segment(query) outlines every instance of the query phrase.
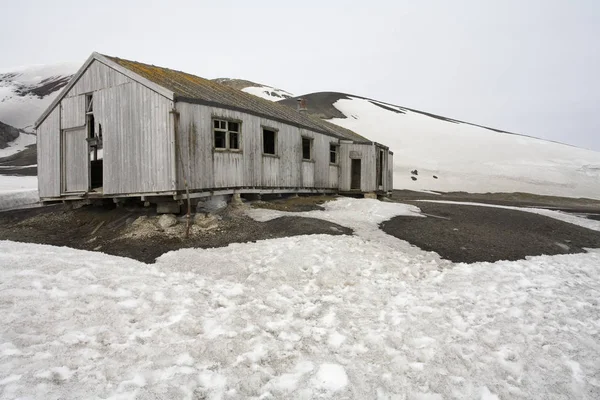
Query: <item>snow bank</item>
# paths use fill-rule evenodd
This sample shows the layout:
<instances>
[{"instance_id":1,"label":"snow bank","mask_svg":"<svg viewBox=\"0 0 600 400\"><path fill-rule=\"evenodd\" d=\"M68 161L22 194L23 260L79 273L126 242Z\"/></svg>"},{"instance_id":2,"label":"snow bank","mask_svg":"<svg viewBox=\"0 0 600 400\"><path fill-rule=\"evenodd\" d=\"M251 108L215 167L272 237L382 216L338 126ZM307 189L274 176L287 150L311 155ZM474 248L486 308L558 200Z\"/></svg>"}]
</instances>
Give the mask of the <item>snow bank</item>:
<instances>
[{"instance_id":1,"label":"snow bank","mask_svg":"<svg viewBox=\"0 0 600 400\"><path fill-rule=\"evenodd\" d=\"M341 199L326 205L326 210L306 213L355 226L357 236L310 235L231 245L220 249L187 249L165 254L153 266L114 256L57 247L0 241L0 398L204 398L208 399L369 398L441 399L446 398L593 398L598 389L599 359L597 310L600 282L600 251L575 255L533 257L525 261L452 265L394 238L382 241L373 227L393 215L418 215L415 207L369 200ZM265 219L277 217L279 213L256 209L253 216Z\"/></svg>"},{"instance_id":2,"label":"snow bank","mask_svg":"<svg viewBox=\"0 0 600 400\"><path fill-rule=\"evenodd\" d=\"M33 176L8 176L0 175L0 210L10 209L33 204L39 202L39 198L37 188L37 177Z\"/></svg>"},{"instance_id":3,"label":"snow bank","mask_svg":"<svg viewBox=\"0 0 600 400\"><path fill-rule=\"evenodd\" d=\"M362 134L372 140L388 145L394 152L394 188L423 189L442 191L463 191L475 193L490 192L523 192L571 197L584 197L600 199L600 153L575 147L524 136L501 133L469 124L447 121L387 104L352 97L348 99L341 99L334 103L334 107L341 111L348 118L334 118L329 121ZM418 176L410 175L414 169L418 170Z\"/></svg>"}]
</instances>

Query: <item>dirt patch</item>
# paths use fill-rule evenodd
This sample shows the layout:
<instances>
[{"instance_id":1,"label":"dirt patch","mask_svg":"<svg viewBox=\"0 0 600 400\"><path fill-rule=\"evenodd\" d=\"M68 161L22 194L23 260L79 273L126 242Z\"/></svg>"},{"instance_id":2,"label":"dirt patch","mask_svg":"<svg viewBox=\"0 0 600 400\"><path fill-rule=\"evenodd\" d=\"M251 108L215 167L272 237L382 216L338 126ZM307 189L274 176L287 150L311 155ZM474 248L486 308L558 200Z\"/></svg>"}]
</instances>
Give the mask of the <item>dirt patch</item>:
<instances>
[{"instance_id":1,"label":"dirt patch","mask_svg":"<svg viewBox=\"0 0 600 400\"><path fill-rule=\"evenodd\" d=\"M517 192L513 193L481 193L451 192L435 194L408 190L393 190L392 199L398 201L425 200L437 200L467 202L477 202L481 203L502 205L524 207L535 207L555 209L569 212L592 213L600 213L600 200L581 198L569 198L553 196L548 196Z\"/></svg>"},{"instance_id":2,"label":"dirt patch","mask_svg":"<svg viewBox=\"0 0 600 400\"><path fill-rule=\"evenodd\" d=\"M203 219L196 224L192 225L190 238L185 239L185 217L178 217L179 223L163 229L158 222L158 217L153 209L140 207L106 209L99 207L89 206L74 210L62 205L42 208L10 211L0 213L0 240L7 240L65 246L86 250L99 251L114 255L127 257L149 263L154 262L157 257L169 251L191 247L200 248L223 247L232 243L310 234L328 234L332 235L353 234L351 229L318 219L297 217L284 217L265 222L257 222L246 216L241 208L229 208L208 219Z\"/></svg>"},{"instance_id":3,"label":"dirt patch","mask_svg":"<svg viewBox=\"0 0 600 400\"><path fill-rule=\"evenodd\" d=\"M317 210L323 210L322 204L328 201L334 200L337 196L297 196L293 197L289 197L284 199L278 199L267 201L256 201L252 203L252 207L270 209L279 211L296 212L303 212Z\"/></svg>"},{"instance_id":4,"label":"dirt patch","mask_svg":"<svg viewBox=\"0 0 600 400\"><path fill-rule=\"evenodd\" d=\"M432 215L426 218L396 217L381 224L381 228L387 233L428 251L434 251L444 258L456 262L464 262L468 263L484 261L493 262L501 260L518 260L530 256L564 254L585 252L584 248L600 248L600 233L578 226L536 214L520 211L488 207L414 202L424 213Z\"/></svg>"}]
</instances>

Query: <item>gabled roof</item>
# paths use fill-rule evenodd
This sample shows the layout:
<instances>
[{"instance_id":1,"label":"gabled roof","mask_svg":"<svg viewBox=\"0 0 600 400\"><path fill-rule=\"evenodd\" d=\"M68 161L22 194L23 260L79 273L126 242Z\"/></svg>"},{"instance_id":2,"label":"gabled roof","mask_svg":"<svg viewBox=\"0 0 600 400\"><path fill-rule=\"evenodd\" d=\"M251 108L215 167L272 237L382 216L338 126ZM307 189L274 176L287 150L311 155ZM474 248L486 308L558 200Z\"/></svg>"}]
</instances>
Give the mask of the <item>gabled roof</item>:
<instances>
[{"instance_id":1,"label":"gabled roof","mask_svg":"<svg viewBox=\"0 0 600 400\"><path fill-rule=\"evenodd\" d=\"M240 111L333 136L343 139L347 139L359 142L369 142L366 138L352 131L298 111L294 109L232 88L188 73L105 55L94 52L42 116L36 122L35 127L39 126L51 111L66 94L93 61L97 60L117 70L132 79L173 100L178 101L201 104Z\"/></svg>"},{"instance_id":2,"label":"gabled roof","mask_svg":"<svg viewBox=\"0 0 600 400\"><path fill-rule=\"evenodd\" d=\"M312 116L297 111L290 107L275 103L210 80L180 71L173 70L166 68L118 58L110 56L104 57L154 83L171 91L175 94L175 100L186 102L203 104L237 110L276 120L346 139L361 141L366 141L366 139L354 132Z\"/></svg>"}]
</instances>

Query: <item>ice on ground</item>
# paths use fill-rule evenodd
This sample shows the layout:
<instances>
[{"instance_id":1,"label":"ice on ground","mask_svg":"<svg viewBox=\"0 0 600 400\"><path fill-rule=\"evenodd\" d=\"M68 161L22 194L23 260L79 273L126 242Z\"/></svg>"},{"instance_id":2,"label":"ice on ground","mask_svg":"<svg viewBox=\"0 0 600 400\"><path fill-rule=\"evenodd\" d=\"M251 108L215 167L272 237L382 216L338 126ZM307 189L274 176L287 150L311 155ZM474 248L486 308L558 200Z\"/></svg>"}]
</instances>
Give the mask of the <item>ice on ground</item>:
<instances>
[{"instance_id":1,"label":"ice on ground","mask_svg":"<svg viewBox=\"0 0 600 400\"><path fill-rule=\"evenodd\" d=\"M371 228L390 215L417 213L415 207L364 200L341 200L312 213L354 225L356 234L343 236L313 235L281 238L212 249L187 249L165 254L153 265L98 253L0 240L0 398L126 398L287 399L368 398L393 399L595 398L599 388L600 358L598 309L600 294L600 252L596 250L584 254L534 257L514 262L451 264L394 238L384 240Z\"/></svg>"},{"instance_id":2,"label":"ice on ground","mask_svg":"<svg viewBox=\"0 0 600 400\"><path fill-rule=\"evenodd\" d=\"M0 175L0 210L5 210L20 207L37 203L39 199L37 187L37 176L10 176Z\"/></svg>"}]
</instances>

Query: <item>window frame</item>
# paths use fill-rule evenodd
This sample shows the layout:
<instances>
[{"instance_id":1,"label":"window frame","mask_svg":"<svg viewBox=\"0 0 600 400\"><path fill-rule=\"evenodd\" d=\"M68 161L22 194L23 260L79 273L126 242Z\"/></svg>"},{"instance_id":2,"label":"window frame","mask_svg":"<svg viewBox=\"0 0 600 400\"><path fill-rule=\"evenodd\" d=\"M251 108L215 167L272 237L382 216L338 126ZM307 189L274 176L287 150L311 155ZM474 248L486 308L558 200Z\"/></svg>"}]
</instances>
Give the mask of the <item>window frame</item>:
<instances>
[{"instance_id":1,"label":"window frame","mask_svg":"<svg viewBox=\"0 0 600 400\"><path fill-rule=\"evenodd\" d=\"M338 166L339 164L339 153L340 145L336 143L330 143L329 156L329 161L330 165L333 165ZM335 162L332 162L331 160L332 150L330 149L335 148Z\"/></svg>"},{"instance_id":2,"label":"window frame","mask_svg":"<svg viewBox=\"0 0 600 400\"><path fill-rule=\"evenodd\" d=\"M213 116L211 119L211 124L213 144L213 151L226 152L228 151L233 152L242 152L242 121L233 119L225 118L217 116ZM225 147L216 147L216 133L218 132L224 133L224 141ZM237 147L231 147L232 139L232 134L237 135ZM232 123L237 124L237 131L231 130L230 124ZM217 121L219 123L219 127L214 126ZM225 128L222 128L223 121L225 124Z\"/></svg>"},{"instance_id":3,"label":"window frame","mask_svg":"<svg viewBox=\"0 0 600 400\"><path fill-rule=\"evenodd\" d=\"M278 138L279 130L275 128L267 126L261 126L262 150L262 154L263 156L272 157L279 157L278 152ZM274 136L273 137L274 144L273 142L273 153L266 153L265 150L265 136L264 134L265 130L273 132Z\"/></svg>"},{"instance_id":4,"label":"window frame","mask_svg":"<svg viewBox=\"0 0 600 400\"><path fill-rule=\"evenodd\" d=\"M301 151L302 161L305 162L314 162L314 138L306 136L302 136L301 139ZM309 153L310 158L305 158L304 155L304 140L308 140L309 142Z\"/></svg>"}]
</instances>

